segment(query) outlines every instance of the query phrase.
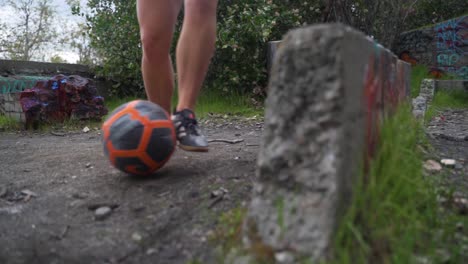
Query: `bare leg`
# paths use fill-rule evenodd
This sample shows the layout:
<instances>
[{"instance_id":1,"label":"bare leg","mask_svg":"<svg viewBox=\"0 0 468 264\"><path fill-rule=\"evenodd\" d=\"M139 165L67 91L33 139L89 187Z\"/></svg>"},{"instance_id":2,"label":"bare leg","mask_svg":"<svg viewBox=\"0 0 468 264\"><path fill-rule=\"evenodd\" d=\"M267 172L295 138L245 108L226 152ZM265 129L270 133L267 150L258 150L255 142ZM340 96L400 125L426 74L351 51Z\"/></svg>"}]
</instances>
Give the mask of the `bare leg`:
<instances>
[{"instance_id":1,"label":"bare leg","mask_svg":"<svg viewBox=\"0 0 468 264\"><path fill-rule=\"evenodd\" d=\"M173 70L172 62L169 55L176 20L182 4L182 0L137 0L137 11L140 30L143 53L142 62L142 73L147 96L150 101L161 106L169 113L171 112L171 99L174 87Z\"/></svg>"},{"instance_id":2,"label":"bare leg","mask_svg":"<svg viewBox=\"0 0 468 264\"><path fill-rule=\"evenodd\" d=\"M215 49L216 31L216 16L217 0L185 0L185 13L183 27L177 48L177 68L179 83L179 99L176 111L179 111L188 108L194 110L197 98L206 75L207 70Z\"/></svg>"}]
</instances>

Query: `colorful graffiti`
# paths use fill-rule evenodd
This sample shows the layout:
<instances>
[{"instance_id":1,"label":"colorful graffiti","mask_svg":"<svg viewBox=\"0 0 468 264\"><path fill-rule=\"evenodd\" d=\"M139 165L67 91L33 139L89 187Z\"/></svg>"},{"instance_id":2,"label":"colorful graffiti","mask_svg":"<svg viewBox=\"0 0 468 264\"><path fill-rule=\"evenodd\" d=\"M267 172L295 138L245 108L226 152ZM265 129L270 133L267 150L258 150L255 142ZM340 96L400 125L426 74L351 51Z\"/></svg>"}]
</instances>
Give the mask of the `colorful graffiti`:
<instances>
[{"instance_id":1,"label":"colorful graffiti","mask_svg":"<svg viewBox=\"0 0 468 264\"><path fill-rule=\"evenodd\" d=\"M448 74L458 76L464 79L468 79L468 15L457 18L440 23L431 28L427 28L403 33L395 50L401 60L403 60L413 65L418 64L427 65L430 69L430 74L437 78L441 77Z\"/></svg>"},{"instance_id":2,"label":"colorful graffiti","mask_svg":"<svg viewBox=\"0 0 468 264\"><path fill-rule=\"evenodd\" d=\"M380 128L382 121L388 116L394 113L398 105L409 97L410 93L410 65L398 59L390 52L377 45L375 49L375 53L369 58L364 83L364 95L366 106L366 117L367 121L366 136L366 168L370 161L375 155L379 140Z\"/></svg>"},{"instance_id":3,"label":"colorful graffiti","mask_svg":"<svg viewBox=\"0 0 468 264\"><path fill-rule=\"evenodd\" d=\"M467 80L468 78L468 16L464 16L462 17L446 21L436 25L434 28L435 39L436 43L435 53L436 61L436 66L441 72L457 75Z\"/></svg>"},{"instance_id":4,"label":"colorful graffiti","mask_svg":"<svg viewBox=\"0 0 468 264\"><path fill-rule=\"evenodd\" d=\"M34 76L13 76L11 77L0 77L0 94L20 93L21 92L27 89L31 88L35 85L37 81L42 80L46 77Z\"/></svg>"}]
</instances>

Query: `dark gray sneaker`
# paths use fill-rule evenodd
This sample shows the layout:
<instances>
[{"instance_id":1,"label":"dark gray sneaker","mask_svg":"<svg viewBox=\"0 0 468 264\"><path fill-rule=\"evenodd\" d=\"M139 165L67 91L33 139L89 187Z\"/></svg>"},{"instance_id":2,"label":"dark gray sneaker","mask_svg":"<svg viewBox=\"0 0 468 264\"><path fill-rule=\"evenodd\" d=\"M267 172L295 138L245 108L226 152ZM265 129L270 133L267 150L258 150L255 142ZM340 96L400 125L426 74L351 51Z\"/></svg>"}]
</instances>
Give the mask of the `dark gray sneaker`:
<instances>
[{"instance_id":1,"label":"dark gray sneaker","mask_svg":"<svg viewBox=\"0 0 468 264\"><path fill-rule=\"evenodd\" d=\"M200 132L198 127L198 123L193 112L193 111L186 109L182 110L173 114L172 118L175 128L177 140L179 141L179 147L187 151L205 152L208 151L208 143L205 137Z\"/></svg>"}]
</instances>

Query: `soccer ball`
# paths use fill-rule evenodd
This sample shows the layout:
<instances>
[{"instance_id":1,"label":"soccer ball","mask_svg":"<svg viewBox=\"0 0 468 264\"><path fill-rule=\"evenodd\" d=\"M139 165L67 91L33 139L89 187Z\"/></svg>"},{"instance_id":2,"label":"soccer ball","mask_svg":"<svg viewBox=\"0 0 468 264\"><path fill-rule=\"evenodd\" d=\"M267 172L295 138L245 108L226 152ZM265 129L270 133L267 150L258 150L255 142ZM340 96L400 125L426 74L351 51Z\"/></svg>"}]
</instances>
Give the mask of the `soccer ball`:
<instances>
[{"instance_id":1,"label":"soccer ball","mask_svg":"<svg viewBox=\"0 0 468 264\"><path fill-rule=\"evenodd\" d=\"M157 105L148 101L139 100L135 100L120 106L111 113L106 119L102 126L104 151L105 155L114 167L124 172L134 175L150 175L162 167L170 158L175 150L176 142L175 131L174 126L169 115L164 109Z\"/></svg>"}]
</instances>

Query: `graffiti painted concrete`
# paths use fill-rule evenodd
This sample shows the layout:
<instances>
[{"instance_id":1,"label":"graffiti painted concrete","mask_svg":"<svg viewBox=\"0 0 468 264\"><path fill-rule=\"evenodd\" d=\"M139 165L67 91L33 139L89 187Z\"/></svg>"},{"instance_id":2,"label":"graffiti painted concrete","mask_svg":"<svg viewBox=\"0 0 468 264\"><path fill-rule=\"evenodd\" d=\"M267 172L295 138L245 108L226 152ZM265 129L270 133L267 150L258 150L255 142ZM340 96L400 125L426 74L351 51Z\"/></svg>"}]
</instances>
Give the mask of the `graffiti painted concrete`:
<instances>
[{"instance_id":1,"label":"graffiti painted concrete","mask_svg":"<svg viewBox=\"0 0 468 264\"><path fill-rule=\"evenodd\" d=\"M26 89L32 88L35 84L37 81L46 79L48 77L38 76L19 76L1 77L0 75L0 94L20 93Z\"/></svg>"},{"instance_id":2,"label":"graffiti painted concrete","mask_svg":"<svg viewBox=\"0 0 468 264\"><path fill-rule=\"evenodd\" d=\"M25 121L25 116L22 109L19 99L20 93L25 90L31 88L35 85L37 81L45 79L47 77L39 76L12 76L6 77L0 76L0 114L7 116L19 121Z\"/></svg>"},{"instance_id":3,"label":"graffiti painted concrete","mask_svg":"<svg viewBox=\"0 0 468 264\"><path fill-rule=\"evenodd\" d=\"M463 79L468 79L468 16L463 16L440 23L431 28L425 28L403 33L401 36L395 52L399 54L400 58L412 64L422 64L430 66L435 75L439 76L445 73L455 75Z\"/></svg>"},{"instance_id":4,"label":"graffiti painted concrete","mask_svg":"<svg viewBox=\"0 0 468 264\"><path fill-rule=\"evenodd\" d=\"M339 219L350 202L362 162L370 163L378 146L380 129L383 120L394 113L398 105L409 98L410 65L397 59L395 55L360 32L339 24L324 24L293 30L285 38L277 54L271 71L268 97L266 102L265 127L258 160L257 178L245 225L244 241L247 246L257 243L264 245L274 255L287 255L291 263L299 263L302 256L318 262L326 257Z\"/></svg>"}]
</instances>

